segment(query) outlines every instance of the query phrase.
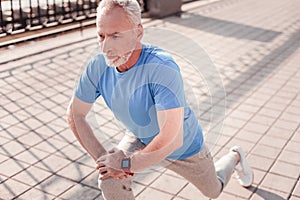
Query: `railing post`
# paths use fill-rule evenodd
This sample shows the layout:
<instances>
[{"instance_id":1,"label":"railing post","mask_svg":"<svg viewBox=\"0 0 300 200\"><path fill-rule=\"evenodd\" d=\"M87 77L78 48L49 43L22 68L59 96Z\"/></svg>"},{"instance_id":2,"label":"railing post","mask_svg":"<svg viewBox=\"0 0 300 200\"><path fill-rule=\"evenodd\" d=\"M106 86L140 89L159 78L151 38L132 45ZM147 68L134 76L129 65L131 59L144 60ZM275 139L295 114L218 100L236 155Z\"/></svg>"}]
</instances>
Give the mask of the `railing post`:
<instances>
[{"instance_id":1,"label":"railing post","mask_svg":"<svg viewBox=\"0 0 300 200\"><path fill-rule=\"evenodd\" d=\"M23 10L21 0L19 0L19 20L21 25L22 26L20 27L25 29L26 25L26 19L24 19L23 13L24 15Z\"/></svg>"},{"instance_id":2,"label":"railing post","mask_svg":"<svg viewBox=\"0 0 300 200\"><path fill-rule=\"evenodd\" d=\"M160 18L177 13L181 12L182 0L146 0L147 8L151 17Z\"/></svg>"},{"instance_id":3,"label":"railing post","mask_svg":"<svg viewBox=\"0 0 300 200\"><path fill-rule=\"evenodd\" d=\"M14 30L14 20L15 22L14 17L14 12L13 5L13 1L12 0L10 1L11 5L11 19L12 33Z\"/></svg>"},{"instance_id":4,"label":"railing post","mask_svg":"<svg viewBox=\"0 0 300 200\"><path fill-rule=\"evenodd\" d=\"M5 29L4 28L3 14L2 11L2 4L1 0L0 1L0 16L1 24L0 22L1 30L0 35L3 31L4 32Z\"/></svg>"}]
</instances>

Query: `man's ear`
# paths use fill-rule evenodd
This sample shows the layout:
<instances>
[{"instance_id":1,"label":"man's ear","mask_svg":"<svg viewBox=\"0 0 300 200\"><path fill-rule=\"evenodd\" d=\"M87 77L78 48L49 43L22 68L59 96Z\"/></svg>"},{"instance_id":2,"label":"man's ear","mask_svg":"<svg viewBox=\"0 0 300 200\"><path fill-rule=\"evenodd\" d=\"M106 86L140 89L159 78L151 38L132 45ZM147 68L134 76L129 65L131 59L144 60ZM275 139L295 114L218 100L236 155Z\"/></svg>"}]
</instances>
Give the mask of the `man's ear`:
<instances>
[{"instance_id":1,"label":"man's ear","mask_svg":"<svg viewBox=\"0 0 300 200\"><path fill-rule=\"evenodd\" d=\"M137 29L138 31L138 39L141 40L143 36L144 32L144 30L142 24L139 24Z\"/></svg>"}]
</instances>

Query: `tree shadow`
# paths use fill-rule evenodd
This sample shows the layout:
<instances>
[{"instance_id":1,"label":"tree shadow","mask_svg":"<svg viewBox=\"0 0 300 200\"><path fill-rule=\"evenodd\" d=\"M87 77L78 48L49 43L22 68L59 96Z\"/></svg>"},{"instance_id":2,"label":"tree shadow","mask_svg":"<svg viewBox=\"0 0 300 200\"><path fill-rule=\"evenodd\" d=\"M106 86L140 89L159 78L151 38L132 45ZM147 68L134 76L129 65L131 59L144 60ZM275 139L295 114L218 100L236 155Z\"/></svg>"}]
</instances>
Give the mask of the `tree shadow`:
<instances>
[{"instance_id":1,"label":"tree shadow","mask_svg":"<svg viewBox=\"0 0 300 200\"><path fill-rule=\"evenodd\" d=\"M262 42L270 42L282 33L280 32L266 29L252 26L238 23L220 19L204 16L198 14L188 13L182 13L181 16L182 19L179 21L177 17L173 17L162 19L166 22L172 23L201 31L232 38L243 39Z\"/></svg>"},{"instance_id":2,"label":"tree shadow","mask_svg":"<svg viewBox=\"0 0 300 200\"><path fill-rule=\"evenodd\" d=\"M251 186L250 188L246 188L251 191L255 191L255 195L256 194L262 198L262 199L267 200L284 200L286 199L282 197L277 194L271 192L263 189Z\"/></svg>"}]
</instances>

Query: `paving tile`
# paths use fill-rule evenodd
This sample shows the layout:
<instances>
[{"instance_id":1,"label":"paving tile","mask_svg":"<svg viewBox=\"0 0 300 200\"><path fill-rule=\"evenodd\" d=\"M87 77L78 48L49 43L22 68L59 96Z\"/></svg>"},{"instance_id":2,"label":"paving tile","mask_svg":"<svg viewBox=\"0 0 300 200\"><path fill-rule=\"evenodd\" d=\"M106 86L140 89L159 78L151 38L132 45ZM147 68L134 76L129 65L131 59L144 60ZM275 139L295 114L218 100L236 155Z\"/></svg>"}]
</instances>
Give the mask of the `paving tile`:
<instances>
[{"instance_id":1,"label":"paving tile","mask_svg":"<svg viewBox=\"0 0 300 200\"><path fill-rule=\"evenodd\" d=\"M296 179L298 178L300 174L300 170L299 166L291 164L281 161L276 161L274 165L272 167L270 171L272 173L274 173L278 175L282 175L291 178Z\"/></svg>"},{"instance_id":2,"label":"paving tile","mask_svg":"<svg viewBox=\"0 0 300 200\"><path fill-rule=\"evenodd\" d=\"M154 189L162 190L168 193L175 194L179 192L187 183L187 181L180 178L175 177L165 174L164 173L161 177L151 184L151 188L156 188Z\"/></svg>"},{"instance_id":3,"label":"paving tile","mask_svg":"<svg viewBox=\"0 0 300 200\"><path fill-rule=\"evenodd\" d=\"M82 180L81 181L80 183L87 186L97 189L98 189L98 174L95 170L95 172L89 175Z\"/></svg>"},{"instance_id":4,"label":"paving tile","mask_svg":"<svg viewBox=\"0 0 300 200\"><path fill-rule=\"evenodd\" d=\"M9 157L4 155L0 154L0 164L5 161L9 159ZM1 147L0 146L0 148L1 148Z\"/></svg>"},{"instance_id":5,"label":"paving tile","mask_svg":"<svg viewBox=\"0 0 300 200\"><path fill-rule=\"evenodd\" d=\"M280 104L272 102L268 102L265 106L267 108L275 110L280 111L284 110L286 107L286 105L282 104Z\"/></svg>"},{"instance_id":6,"label":"paving tile","mask_svg":"<svg viewBox=\"0 0 300 200\"><path fill-rule=\"evenodd\" d=\"M251 117L252 119L253 114L251 114L251 113L240 110L237 110L233 111L231 114L230 112L230 117L236 118L238 119L242 119L248 121Z\"/></svg>"},{"instance_id":7,"label":"paving tile","mask_svg":"<svg viewBox=\"0 0 300 200\"><path fill-rule=\"evenodd\" d=\"M289 106L286 111L288 113L299 115L300 111L300 107L294 106Z\"/></svg>"},{"instance_id":8,"label":"paving tile","mask_svg":"<svg viewBox=\"0 0 300 200\"><path fill-rule=\"evenodd\" d=\"M300 200L300 197L294 196L292 196L288 199L291 200Z\"/></svg>"},{"instance_id":9,"label":"paving tile","mask_svg":"<svg viewBox=\"0 0 300 200\"><path fill-rule=\"evenodd\" d=\"M278 159L281 161L288 162L286 163L294 164L299 166L300 165L299 156L297 153L290 151L286 151L284 150L280 155Z\"/></svg>"},{"instance_id":10,"label":"paving tile","mask_svg":"<svg viewBox=\"0 0 300 200\"><path fill-rule=\"evenodd\" d=\"M276 159L279 154L281 150L281 149L273 147L270 147L263 144L257 144L253 149L251 152L253 154L258 155L262 157L266 157L272 159Z\"/></svg>"},{"instance_id":11,"label":"paving tile","mask_svg":"<svg viewBox=\"0 0 300 200\"><path fill-rule=\"evenodd\" d=\"M241 119L233 118L229 116L230 117L226 117L224 121L224 125L226 126L227 125L231 126L235 128L240 128L244 126L246 122L246 121Z\"/></svg>"},{"instance_id":12,"label":"paving tile","mask_svg":"<svg viewBox=\"0 0 300 200\"><path fill-rule=\"evenodd\" d=\"M300 137L299 130L297 130L297 131L293 136L291 140L296 142L300 142Z\"/></svg>"},{"instance_id":13,"label":"paving tile","mask_svg":"<svg viewBox=\"0 0 300 200\"><path fill-rule=\"evenodd\" d=\"M261 139L262 135L252 131L248 131L248 130L243 129L237 133L238 134L234 137L244 141L254 143L258 143L256 142L261 141Z\"/></svg>"},{"instance_id":14,"label":"paving tile","mask_svg":"<svg viewBox=\"0 0 300 200\"><path fill-rule=\"evenodd\" d=\"M57 131L51 126L42 126L40 127L36 129L35 128L35 132L39 134L44 136L49 137L53 136L57 134Z\"/></svg>"},{"instance_id":15,"label":"paving tile","mask_svg":"<svg viewBox=\"0 0 300 200\"><path fill-rule=\"evenodd\" d=\"M79 182L86 177L96 171L96 169L94 168L88 167L84 165L76 163L71 163L71 164L58 171L57 174L68 179L72 180L76 182Z\"/></svg>"},{"instance_id":16,"label":"paving tile","mask_svg":"<svg viewBox=\"0 0 300 200\"><path fill-rule=\"evenodd\" d=\"M222 136L223 134L227 136L231 136L235 135L238 131L240 129L230 126L226 126L225 124L221 124L223 125L222 130Z\"/></svg>"},{"instance_id":17,"label":"paving tile","mask_svg":"<svg viewBox=\"0 0 300 200\"><path fill-rule=\"evenodd\" d=\"M29 132L31 130L27 129L20 128L16 126L12 126L8 128L4 131L4 132L2 136L7 138L10 139L15 139L22 135L23 135Z\"/></svg>"},{"instance_id":18,"label":"paving tile","mask_svg":"<svg viewBox=\"0 0 300 200\"><path fill-rule=\"evenodd\" d=\"M57 176L53 175L36 186L35 188L48 193L52 195L58 196L67 191L75 185L78 184L67 179Z\"/></svg>"},{"instance_id":19,"label":"paving tile","mask_svg":"<svg viewBox=\"0 0 300 200\"><path fill-rule=\"evenodd\" d=\"M257 186L260 185L260 184L268 172L261 170L256 169L251 166L250 167L252 168L254 175L253 186Z\"/></svg>"},{"instance_id":20,"label":"paving tile","mask_svg":"<svg viewBox=\"0 0 300 200\"><path fill-rule=\"evenodd\" d=\"M187 200L185 198L177 197L176 197L172 200Z\"/></svg>"},{"instance_id":21,"label":"paving tile","mask_svg":"<svg viewBox=\"0 0 300 200\"><path fill-rule=\"evenodd\" d=\"M87 200L94 200L101 192L102 191L98 190L85 186L83 186L79 184L77 184L66 192L59 196L59 198L68 200L70 199Z\"/></svg>"},{"instance_id":22,"label":"paving tile","mask_svg":"<svg viewBox=\"0 0 300 200\"><path fill-rule=\"evenodd\" d=\"M300 198L300 181L298 181L294 190L293 191L293 195Z\"/></svg>"},{"instance_id":23,"label":"paving tile","mask_svg":"<svg viewBox=\"0 0 300 200\"><path fill-rule=\"evenodd\" d=\"M297 115L297 114L286 112L282 113L282 114L279 119L285 120L288 121L297 122L295 123L299 122L298 119L300 116L300 114Z\"/></svg>"},{"instance_id":24,"label":"paving tile","mask_svg":"<svg viewBox=\"0 0 300 200\"><path fill-rule=\"evenodd\" d=\"M241 147L241 149L242 147L244 151L247 155L255 145L254 143L243 140L237 138L233 138L231 141L226 144L226 147L229 149L234 146L236 146L236 145Z\"/></svg>"},{"instance_id":25,"label":"paving tile","mask_svg":"<svg viewBox=\"0 0 300 200\"><path fill-rule=\"evenodd\" d=\"M280 115L282 111L280 111L264 107L258 112L263 116L268 116L266 117L276 118Z\"/></svg>"},{"instance_id":26,"label":"paving tile","mask_svg":"<svg viewBox=\"0 0 300 200\"><path fill-rule=\"evenodd\" d=\"M30 189L30 187L17 181L10 179L8 179L8 180L0 184L1 197L0 198L7 199L12 199L25 192L25 191Z\"/></svg>"},{"instance_id":27,"label":"paving tile","mask_svg":"<svg viewBox=\"0 0 300 200\"><path fill-rule=\"evenodd\" d=\"M269 126L270 125L265 124L262 122L263 123L259 123L255 121L253 121L252 120L246 124L243 129L253 132L260 134L263 134L268 130Z\"/></svg>"},{"instance_id":28,"label":"paving tile","mask_svg":"<svg viewBox=\"0 0 300 200\"><path fill-rule=\"evenodd\" d=\"M234 195L240 197L247 199L249 199L251 197L252 193L251 189L247 189L241 186L235 178L236 177L232 177L228 183L228 185L224 188L224 192L226 192ZM222 199L221 197L218 198Z\"/></svg>"},{"instance_id":29,"label":"paving tile","mask_svg":"<svg viewBox=\"0 0 300 200\"><path fill-rule=\"evenodd\" d=\"M164 192L159 191L151 188L148 188L136 197L136 200L149 200L158 199L171 200L173 196Z\"/></svg>"},{"instance_id":30,"label":"paving tile","mask_svg":"<svg viewBox=\"0 0 300 200\"><path fill-rule=\"evenodd\" d=\"M72 143L76 143L74 144L78 143L78 142L72 131L68 128L65 129L58 133L56 133L54 137L51 138L64 142L71 144Z\"/></svg>"},{"instance_id":31,"label":"paving tile","mask_svg":"<svg viewBox=\"0 0 300 200\"><path fill-rule=\"evenodd\" d=\"M296 182L296 180L294 179L289 178L278 175L273 174L269 173L265 178L262 183L261 185L263 188L267 188L271 189L276 190L287 193L290 193L292 189Z\"/></svg>"},{"instance_id":32,"label":"paving tile","mask_svg":"<svg viewBox=\"0 0 300 200\"><path fill-rule=\"evenodd\" d=\"M132 186L133 193L135 197L139 195L141 193L146 189L146 186L143 185L136 182L134 182L133 181Z\"/></svg>"},{"instance_id":33,"label":"paving tile","mask_svg":"<svg viewBox=\"0 0 300 200\"><path fill-rule=\"evenodd\" d=\"M272 117L266 116L259 112L260 113L258 113L250 120L253 122L258 123L256 124L261 124L265 126L269 127L276 121L277 117Z\"/></svg>"},{"instance_id":34,"label":"paving tile","mask_svg":"<svg viewBox=\"0 0 300 200\"><path fill-rule=\"evenodd\" d=\"M134 177L134 181L141 184L145 185L149 185L157 179L161 174L161 173L154 171L151 170L151 172L147 171L149 172L143 172L135 175L137 176Z\"/></svg>"},{"instance_id":35,"label":"paving tile","mask_svg":"<svg viewBox=\"0 0 300 200\"><path fill-rule=\"evenodd\" d=\"M40 200L51 200L55 198L56 197L40 190L38 190L34 188L33 188L19 196L17 199L22 200L27 200L31 199Z\"/></svg>"},{"instance_id":36,"label":"paving tile","mask_svg":"<svg viewBox=\"0 0 300 200\"><path fill-rule=\"evenodd\" d=\"M48 171L54 173L52 172L56 172L61 169L65 167L71 163L71 161L65 159L54 155L52 155L40 161L33 166L35 166Z\"/></svg>"},{"instance_id":37,"label":"paving tile","mask_svg":"<svg viewBox=\"0 0 300 200\"><path fill-rule=\"evenodd\" d=\"M34 148L50 153L54 153L68 145L68 143L53 139L54 138L50 138L45 141L38 144L34 146Z\"/></svg>"},{"instance_id":38,"label":"paving tile","mask_svg":"<svg viewBox=\"0 0 300 200\"><path fill-rule=\"evenodd\" d=\"M273 137L268 135L263 136L259 141L259 143L263 145L280 149L282 149L287 142L285 139Z\"/></svg>"},{"instance_id":39,"label":"paving tile","mask_svg":"<svg viewBox=\"0 0 300 200\"><path fill-rule=\"evenodd\" d=\"M55 114L52 110L48 111L49 110L45 111L44 112L37 115L35 117L40 120L45 124L47 124L47 122L49 122L53 120L57 117L57 116L56 112Z\"/></svg>"},{"instance_id":40,"label":"paving tile","mask_svg":"<svg viewBox=\"0 0 300 200\"><path fill-rule=\"evenodd\" d=\"M256 169L264 171L268 171L272 165L274 161L273 159L268 158L250 154L247 158L248 161L250 165L251 166Z\"/></svg>"},{"instance_id":41,"label":"paving tile","mask_svg":"<svg viewBox=\"0 0 300 200\"><path fill-rule=\"evenodd\" d=\"M43 122L37 118L35 116L34 118L30 118L26 120L23 122L26 126L27 127L29 127L31 129L36 129L42 126L43 124Z\"/></svg>"},{"instance_id":42,"label":"paving tile","mask_svg":"<svg viewBox=\"0 0 300 200\"><path fill-rule=\"evenodd\" d=\"M28 165L24 163L18 162L17 160L9 159L2 163L1 162L0 169L0 174L4 176L10 177L28 168Z\"/></svg>"},{"instance_id":43,"label":"paving tile","mask_svg":"<svg viewBox=\"0 0 300 200\"><path fill-rule=\"evenodd\" d=\"M288 130L293 131L295 131L298 126L299 126L299 122L297 123L298 122L287 121L280 119L282 120L278 120L274 125L276 127L277 127Z\"/></svg>"},{"instance_id":44,"label":"paving tile","mask_svg":"<svg viewBox=\"0 0 300 200\"><path fill-rule=\"evenodd\" d=\"M238 107L238 109L249 113L253 113L253 114L257 112L260 108L259 106L243 103L243 104Z\"/></svg>"},{"instance_id":45,"label":"paving tile","mask_svg":"<svg viewBox=\"0 0 300 200\"><path fill-rule=\"evenodd\" d=\"M0 137L0 146L1 146L9 142L9 139L5 138L1 136Z\"/></svg>"},{"instance_id":46,"label":"paving tile","mask_svg":"<svg viewBox=\"0 0 300 200\"><path fill-rule=\"evenodd\" d=\"M16 175L12 177L15 180L30 186L34 186L38 184L47 178L51 176L51 173L33 166L32 166L24 170Z\"/></svg>"},{"instance_id":47,"label":"paving tile","mask_svg":"<svg viewBox=\"0 0 300 200\"><path fill-rule=\"evenodd\" d=\"M285 148L285 150L291 151L293 152L300 153L300 147L299 149L300 143L300 142L295 141L291 140L290 140Z\"/></svg>"},{"instance_id":48,"label":"paving tile","mask_svg":"<svg viewBox=\"0 0 300 200\"><path fill-rule=\"evenodd\" d=\"M272 126L268 131L266 135L273 137L281 138L287 140L288 140L292 137L293 133L293 131L288 130Z\"/></svg>"},{"instance_id":49,"label":"paving tile","mask_svg":"<svg viewBox=\"0 0 300 200\"><path fill-rule=\"evenodd\" d=\"M29 132L19 137L18 140L21 141L19 142L28 146L33 146L41 142L47 138L48 137L46 137L35 132Z\"/></svg>"},{"instance_id":50,"label":"paving tile","mask_svg":"<svg viewBox=\"0 0 300 200\"><path fill-rule=\"evenodd\" d=\"M189 183L177 196L179 197L183 197L190 200L209 199L203 195L195 186Z\"/></svg>"},{"instance_id":51,"label":"paving tile","mask_svg":"<svg viewBox=\"0 0 300 200\"><path fill-rule=\"evenodd\" d=\"M56 155L64 158L67 159L75 161L82 157L86 153L82 147L77 145L72 144L68 144L67 146L61 149L54 153Z\"/></svg>"},{"instance_id":52,"label":"paving tile","mask_svg":"<svg viewBox=\"0 0 300 200\"><path fill-rule=\"evenodd\" d=\"M1 123L5 123L10 125L14 125L20 122L20 120L18 119L19 118L12 115L6 115L6 116L1 118Z\"/></svg>"},{"instance_id":53,"label":"paving tile","mask_svg":"<svg viewBox=\"0 0 300 200\"><path fill-rule=\"evenodd\" d=\"M31 148L21 153L14 157L15 159L31 165L32 165L48 156L49 156L49 154L45 152L39 150L37 149Z\"/></svg>"},{"instance_id":54,"label":"paving tile","mask_svg":"<svg viewBox=\"0 0 300 200\"><path fill-rule=\"evenodd\" d=\"M91 156L90 156L86 153L85 155L75 161L77 162L90 167L93 168L95 168L95 162L92 158Z\"/></svg>"},{"instance_id":55,"label":"paving tile","mask_svg":"<svg viewBox=\"0 0 300 200\"><path fill-rule=\"evenodd\" d=\"M253 196L252 196L250 200L279 200L283 200L287 199L288 195L288 193L286 193L270 189L260 188L259 187Z\"/></svg>"}]
</instances>

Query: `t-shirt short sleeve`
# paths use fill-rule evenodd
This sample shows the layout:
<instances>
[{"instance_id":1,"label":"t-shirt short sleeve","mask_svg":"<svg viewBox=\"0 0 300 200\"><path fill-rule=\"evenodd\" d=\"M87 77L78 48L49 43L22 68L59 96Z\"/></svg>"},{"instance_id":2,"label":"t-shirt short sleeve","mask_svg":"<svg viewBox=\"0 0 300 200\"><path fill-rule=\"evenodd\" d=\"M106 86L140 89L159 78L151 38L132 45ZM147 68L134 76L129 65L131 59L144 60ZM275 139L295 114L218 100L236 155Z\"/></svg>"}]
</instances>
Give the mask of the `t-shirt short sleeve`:
<instances>
[{"instance_id":1,"label":"t-shirt short sleeve","mask_svg":"<svg viewBox=\"0 0 300 200\"><path fill-rule=\"evenodd\" d=\"M152 90L155 103L156 110L166 110L174 108L183 107L185 106L185 99L183 81L180 72L179 68L175 62L171 61L168 61L164 63L159 65L156 70L155 77L155 82L151 84L153 85Z\"/></svg>"},{"instance_id":2,"label":"t-shirt short sleeve","mask_svg":"<svg viewBox=\"0 0 300 200\"><path fill-rule=\"evenodd\" d=\"M74 95L81 100L87 103L94 103L96 100L101 94L98 87L98 83L100 79L101 74L100 69L102 63L99 60L99 58L93 58L87 65L84 71L80 77L75 90Z\"/></svg>"}]
</instances>

